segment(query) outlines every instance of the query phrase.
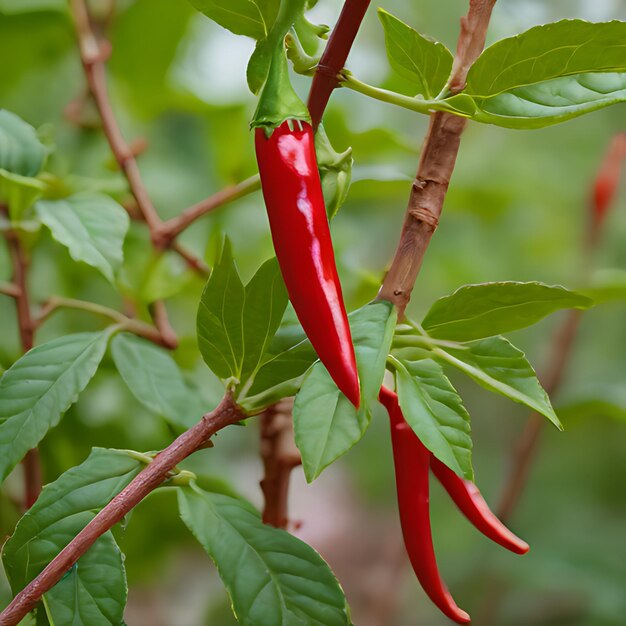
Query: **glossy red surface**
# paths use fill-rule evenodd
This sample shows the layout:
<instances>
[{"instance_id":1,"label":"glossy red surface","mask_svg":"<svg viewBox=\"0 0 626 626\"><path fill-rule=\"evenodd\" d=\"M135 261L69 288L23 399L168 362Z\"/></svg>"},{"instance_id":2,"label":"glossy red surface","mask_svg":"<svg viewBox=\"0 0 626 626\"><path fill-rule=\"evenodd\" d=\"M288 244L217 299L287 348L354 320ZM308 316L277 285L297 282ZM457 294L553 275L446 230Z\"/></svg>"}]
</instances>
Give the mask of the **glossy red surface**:
<instances>
[{"instance_id":1,"label":"glossy red surface","mask_svg":"<svg viewBox=\"0 0 626 626\"><path fill-rule=\"evenodd\" d=\"M257 128L255 132L256 151L262 185L275 251L290 299L300 322L322 362L339 388L356 407L360 405L360 391L354 351L340 284L336 268L333 249L317 165L312 128L308 123L294 122L294 130L285 122L267 138L263 129Z\"/></svg>"},{"instance_id":2,"label":"glossy red surface","mask_svg":"<svg viewBox=\"0 0 626 626\"><path fill-rule=\"evenodd\" d=\"M509 530L495 515L490 509L479 490L473 482L462 478L431 454L430 463L434 474L446 490L459 509L472 524L487 537L505 548L517 554L525 554L529 549L529 545Z\"/></svg>"},{"instance_id":3,"label":"glossy red surface","mask_svg":"<svg viewBox=\"0 0 626 626\"><path fill-rule=\"evenodd\" d=\"M404 541L413 569L422 587L434 604L448 617L454 621L462 624L471 622L469 615L458 607L440 576L433 547L429 508L429 478L430 452L421 442L404 419L395 393L383 387L378 398L387 409L390 419L399 512Z\"/></svg>"}]
</instances>

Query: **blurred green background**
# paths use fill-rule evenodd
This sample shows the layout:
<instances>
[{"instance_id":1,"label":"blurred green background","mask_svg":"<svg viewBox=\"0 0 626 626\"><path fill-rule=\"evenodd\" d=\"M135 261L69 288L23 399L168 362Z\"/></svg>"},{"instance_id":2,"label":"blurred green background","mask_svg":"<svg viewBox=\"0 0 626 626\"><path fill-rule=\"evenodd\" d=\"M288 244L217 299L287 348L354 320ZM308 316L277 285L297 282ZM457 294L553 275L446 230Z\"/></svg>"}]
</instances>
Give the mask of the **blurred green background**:
<instances>
[{"instance_id":1,"label":"blurred green background","mask_svg":"<svg viewBox=\"0 0 626 626\"><path fill-rule=\"evenodd\" d=\"M624 626L626 603L626 425L614 417L598 414L567 420L564 434L547 426L527 490L511 525L532 547L524 558L509 555L474 531L437 486L433 488L433 526L440 567L457 602L473 616L476 626ZM463 284L495 280L539 280L578 288L583 279L580 255L590 184L612 134L626 130L625 107L616 106L546 130L521 132L473 124L466 131L441 223L426 257L408 314L419 317L434 300ZM163 219L256 171L249 122L256 103L245 84L245 67L254 42L232 35L195 12L185 0L119 0L109 21L112 0L97 0L90 4L94 16L105 24L113 51L108 66L112 102L127 140L146 138L149 149L138 158L145 183ZM309 487L298 469L292 482L291 517L302 524L296 533L316 547L332 565L346 591L356 626L435 626L447 623L421 591L402 552L386 420L380 412L362 442ZM65 0L0 0L0 106L18 113L55 146L46 169L78 187L99 188L123 199L125 191L89 101L80 112L81 128L67 119L67 106L84 96L85 84ZM394 249L428 119L340 89L334 93L324 124L336 148L354 147L354 185L332 228L339 266L350 310L373 298ZM232 623L226 597L211 563L179 522L172 495L163 491L139 506L118 534L127 558L130 592L126 621L132 626L227 626ZM80 399L41 445L46 482L83 460L93 445L144 450L163 448L174 435L164 421L145 411L126 389L109 361L105 363ZM195 310L203 284L173 256L155 264L144 225L134 223L128 236L123 277L128 291L165 297L182 346L173 354L210 404L220 395L220 385L200 362L194 334ZM626 304L603 305L586 313L565 383L554 401L557 407L581 397L611 397L626 408ZM495 506L527 411L455 377L472 417L477 481L487 500ZM246 279L272 251L263 201L257 191L201 220L181 237L182 242L209 261L222 232L231 236L240 270ZM121 297L94 269L71 262L67 251L42 231L32 254L31 289L35 303L54 293L122 307ZM260 506L257 423L220 434L214 449L197 454L187 465L197 473L232 485ZM490 42L547 21L573 16L598 21L626 18L625 0L498 0L489 35ZM464 0L387 1L382 6L420 31L455 48L459 19L468 9ZM363 81L403 91L408 86L389 70L374 3L347 65ZM602 248L589 271L626 267L626 197L622 193L608 222ZM551 334L560 321L559 315L513 337L541 373L547 361ZM13 301L0 297L0 366L6 368L19 356L19 345ZM68 332L101 328L101 321L79 312L57 314L40 330L38 343ZM18 516L6 494L0 496L0 538L9 534ZM339 0L320 0L311 17L333 25L341 7ZM3 240L0 244L0 280L10 280L10 266ZM8 482L7 492L19 493L21 478L17 471ZM0 579L0 607L9 599L5 581ZM296 85L306 95L309 80L298 76Z\"/></svg>"}]
</instances>

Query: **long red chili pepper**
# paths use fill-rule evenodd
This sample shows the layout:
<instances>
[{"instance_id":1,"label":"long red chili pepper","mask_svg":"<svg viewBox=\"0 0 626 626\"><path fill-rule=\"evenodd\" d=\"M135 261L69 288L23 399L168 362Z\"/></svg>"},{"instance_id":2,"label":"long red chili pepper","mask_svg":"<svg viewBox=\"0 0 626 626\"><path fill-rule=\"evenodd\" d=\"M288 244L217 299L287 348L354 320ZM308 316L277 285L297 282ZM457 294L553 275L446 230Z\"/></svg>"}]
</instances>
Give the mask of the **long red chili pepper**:
<instances>
[{"instance_id":1,"label":"long red chili pepper","mask_svg":"<svg viewBox=\"0 0 626 626\"><path fill-rule=\"evenodd\" d=\"M429 465L430 453L423 445L404 420L398 403L396 394L383 387L379 397L382 404L387 408L390 418L399 511L405 545L414 571L422 587L429 597L446 616L458 623L470 623L470 616L457 606L440 576L435 557L431 531L429 508Z\"/></svg>"},{"instance_id":2,"label":"long red chili pepper","mask_svg":"<svg viewBox=\"0 0 626 626\"><path fill-rule=\"evenodd\" d=\"M433 547L429 511L429 466L458 507L475 527L492 540L515 553L523 554L529 550L528 545L505 527L490 510L477 487L471 482L460 477L430 453L405 421L395 393L382 386L379 399L389 412L400 518L406 548L417 578L427 594L446 616L459 623L469 623L470 616L457 606L439 574Z\"/></svg>"},{"instance_id":3,"label":"long red chili pepper","mask_svg":"<svg viewBox=\"0 0 626 626\"><path fill-rule=\"evenodd\" d=\"M490 509L475 484L471 481L462 478L431 454L430 463L433 473L446 490L459 509L474 526L487 537L505 548L517 554L525 554L529 549L529 545L514 534L502 523Z\"/></svg>"},{"instance_id":4,"label":"long red chili pepper","mask_svg":"<svg viewBox=\"0 0 626 626\"><path fill-rule=\"evenodd\" d=\"M353 345L336 266L315 152L313 131L309 123L299 120L290 120L282 123L267 136L266 128L255 129L256 152L263 192L276 254L291 302L304 329L320 359L339 388L356 407L360 405L360 390Z\"/></svg>"}]
</instances>

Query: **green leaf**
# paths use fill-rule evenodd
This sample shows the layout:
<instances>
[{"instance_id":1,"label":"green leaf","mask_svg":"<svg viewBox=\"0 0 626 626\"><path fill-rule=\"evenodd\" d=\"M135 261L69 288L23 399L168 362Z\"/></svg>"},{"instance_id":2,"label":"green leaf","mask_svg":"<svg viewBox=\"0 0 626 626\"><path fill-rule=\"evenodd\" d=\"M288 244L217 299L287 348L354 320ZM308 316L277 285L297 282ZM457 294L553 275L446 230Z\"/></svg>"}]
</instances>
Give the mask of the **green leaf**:
<instances>
[{"instance_id":1,"label":"green leaf","mask_svg":"<svg viewBox=\"0 0 626 626\"><path fill-rule=\"evenodd\" d=\"M379 301L364 306L349 316L361 386L361 405L358 411L339 390L321 362L316 363L307 375L295 400L293 412L295 436L296 443L302 455L303 468L308 482L313 481L325 468L355 445L362 437L370 422L370 406L377 396L383 378L396 320L395 308L389 302Z\"/></svg>"},{"instance_id":2,"label":"green leaf","mask_svg":"<svg viewBox=\"0 0 626 626\"><path fill-rule=\"evenodd\" d=\"M378 14L384 30L387 54L392 68L416 86L417 92L427 99L434 99L444 87L452 70L453 56L446 46L422 35L383 9L379 9Z\"/></svg>"},{"instance_id":3,"label":"green leaf","mask_svg":"<svg viewBox=\"0 0 626 626\"><path fill-rule=\"evenodd\" d=\"M114 337L111 346L111 353L115 364L122 378L134 396L148 409L162 416L175 427L186 429L198 421L206 409L198 393L187 385L177 364L167 352L144 339L125 333Z\"/></svg>"},{"instance_id":4,"label":"green leaf","mask_svg":"<svg viewBox=\"0 0 626 626\"><path fill-rule=\"evenodd\" d=\"M533 369L523 353L503 337L493 337L487 339L465 344L456 349L452 348L437 349L436 354L445 362L459 369L487 389L505 396L516 402L523 404L545 416L561 430L562 426L555 413L547 394L539 382Z\"/></svg>"},{"instance_id":5,"label":"green leaf","mask_svg":"<svg viewBox=\"0 0 626 626\"><path fill-rule=\"evenodd\" d=\"M567 308L588 308L594 303L587 297L559 286L551 286L536 282L495 282L463 286L453 293L436 301L427 314L422 323L423 328L434 338L458 341L467 341L501 334L530 326L557 310Z\"/></svg>"},{"instance_id":6,"label":"green leaf","mask_svg":"<svg viewBox=\"0 0 626 626\"><path fill-rule=\"evenodd\" d=\"M155 259L146 272L142 274L141 286L139 296L144 303L151 303L163 299L168 299L182 292L188 288L197 276L181 258L175 252L155 253Z\"/></svg>"},{"instance_id":7,"label":"green leaf","mask_svg":"<svg viewBox=\"0 0 626 626\"><path fill-rule=\"evenodd\" d=\"M263 524L256 510L244 501L224 495L206 492L193 485L179 490L178 495L181 517L214 562L231 600L233 610L239 622L245 626L273 625L346 626L351 624L349 612L343 592L329 567L313 549L287 532Z\"/></svg>"},{"instance_id":8,"label":"green leaf","mask_svg":"<svg viewBox=\"0 0 626 626\"><path fill-rule=\"evenodd\" d=\"M197 315L197 332L199 348L205 362L216 375L223 379L234 378L239 381L244 350L243 337L243 313L245 297L245 290L234 262L230 241L226 238L219 262L215 265L202 294Z\"/></svg>"},{"instance_id":9,"label":"green leaf","mask_svg":"<svg viewBox=\"0 0 626 626\"><path fill-rule=\"evenodd\" d=\"M280 4L280 0L190 0L191 4L199 11L223 27L238 35L243 35L258 40L266 38L276 18Z\"/></svg>"},{"instance_id":10,"label":"green leaf","mask_svg":"<svg viewBox=\"0 0 626 626\"><path fill-rule=\"evenodd\" d=\"M486 49L469 70L465 92L471 96L489 97L521 87L557 78L591 72L617 72L626 71L626 49L623 44L626 37L626 22L591 23L580 20L564 20L534 27L519 35L501 40Z\"/></svg>"},{"instance_id":11,"label":"green leaf","mask_svg":"<svg viewBox=\"0 0 626 626\"><path fill-rule=\"evenodd\" d=\"M54 239L68 248L71 257L76 261L83 262L99 270L110 282L114 282L114 275L123 262L123 244L129 225L129 217L124 208L108 196L100 194L80 193L61 200L53 200L39 201L35 206L38 217L50 230Z\"/></svg>"},{"instance_id":12,"label":"green leaf","mask_svg":"<svg viewBox=\"0 0 626 626\"><path fill-rule=\"evenodd\" d=\"M564 20L559 22L535 27L517 36L501 40L485 50L469 71L464 96L472 96L477 110L473 116L478 121L514 128L537 128L560 122L609 105L626 100L626 76L620 73L626 71L626 52L623 43L626 33L626 22L591 23L580 20Z\"/></svg>"},{"instance_id":13,"label":"green leaf","mask_svg":"<svg viewBox=\"0 0 626 626\"><path fill-rule=\"evenodd\" d=\"M20 221L24 213L42 194L46 187L45 183L36 178L23 176L0 169L0 201L8 205L10 217L14 221Z\"/></svg>"},{"instance_id":14,"label":"green leaf","mask_svg":"<svg viewBox=\"0 0 626 626\"><path fill-rule=\"evenodd\" d=\"M576 117L616 104L626 101L626 73L590 73L556 79L520 88L486 99L475 98L472 102L473 110L463 109L462 104L467 104L460 98L468 98L463 93L443 101L458 109L461 114L466 113L476 121L514 129L537 129L567 121Z\"/></svg>"},{"instance_id":15,"label":"green leaf","mask_svg":"<svg viewBox=\"0 0 626 626\"><path fill-rule=\"evenodd\" d=\"M263 264L246 286L245 291L245 302L243 312L243 333L244 353L241 378L243 382L256 371L269 347L271 342L279 327L289 300L287 292L283 281L277 259L273 257Z\"/></svg>"},{"instance_id":16,"label":"green leaf","mask_svg":"<svg viewBox=\"0 0 626 626\"><path fill-rule=\"evenodd\" d=\"M0 169L26 177L34 177L40 172L45 161L47 150L40 141L34 128L12 112L0 108Z\"/></svg>"},{"instance_id":17,"label":"green leaf","mask_svg":"<svg viewBox=\"0 0 626 626\"><path fill-rule=\"evenodd\" d=\"M82 464L69 470L54 482L45 486L38 500L18 523L14 533L4 545L2 558L12 589L16 593L41 572L44 568L95 515L106 504L126 486L145 466L127 452L95 448ZM55 626L108 626L121 623L127 590L122 556L110 531L100 537L77 563L44 597L47 613Z\"/></svg>"},{"instance_id":18,"label":"green leaf","mask_svg":"<svg viewBox=\"0 0 626 626\"><path fill-rule=\"evenodd\" d=\"M474 480L471 459L472 442L470 434L470 417L460 397L444 373L440 365L429 359L412 362L402 362L396 371L396 380L399 403L405 419L422 442L435 456L458 474L470 480Z\"/></svg>"},{"instance_id":19,"label":"green leaf","mask_svg":"<svg viewBox=\"0 0 626 626\"><path fill-rule=\"evenodd\" d=\"M33 348L10 367L0 379L0 483L30 449L38 444L50 428L56 426L67 409L77 400L78 396L94 375L101 361L113 330L109 329L96 333L83 333L67 335Z\"/></svg>"}]
</instances>

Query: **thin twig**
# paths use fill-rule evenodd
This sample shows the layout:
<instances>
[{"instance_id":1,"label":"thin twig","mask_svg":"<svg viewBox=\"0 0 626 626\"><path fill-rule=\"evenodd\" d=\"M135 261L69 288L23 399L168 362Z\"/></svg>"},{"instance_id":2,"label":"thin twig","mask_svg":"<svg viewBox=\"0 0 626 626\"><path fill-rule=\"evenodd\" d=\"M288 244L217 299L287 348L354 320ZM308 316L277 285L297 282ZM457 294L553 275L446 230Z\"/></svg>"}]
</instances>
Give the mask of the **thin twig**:
<instances>
[{"instance_id":1,"label":"thin twig","mask_svg":"<svg viewBox=\"0 0 626 626\"><path fill-rule=\"evenodd\" d=\"M185 209L181 214L162 223L157 232L158 243L163 247L169 247L172 241L183 231L200 218L225 205L254 191L260 189L260 178L257 174L237 184L224 188L206 199Z\"/></svg>"},{"instance_id":2,"label":"thin twig","mask_svg":"<svg viewBox=\"0 0 626 626\"><path fill-rule=\"evenodd\" d=\"M263 522L284 530L288 525L288 493L291 471L301 464L301 457L294 440L292 417L293 400L286 399L268 408L262 416L260 426L261 448L261 455L264 466L264 478L260 483L264 497Z\"/></svg>"},{"instance_id":3,"label":"thin twig","mask_svg":"<svg viewBox=\"0 0 626 626\"><path fill-rule=\"evenodd\" d=\"M6 283L2 282L0 285L0 294L8 296L14 298L19 298L21 291L15 284L11 283Z\"/></svg>"},{"instance_id":4,"label":"thin twig","mask_svg":"<svg viewBox=\"0 0 626 626\"><path fill-rule=\"evenodd\" d=\"M76 299L57 296L51 296L44 304L34 322L35 327L39 326L54 313L61 309L73 309L87 312L110 319L118 324L122 330L132 333L168 349L174 349L178 343L171 327L165 328L164 312L160 311L157 315L163 328L157 328L140 320L131 318L116 310L96 303Z\"/></svg>"},{"instance_id":5,"label":"thin twig","mask_svg":"<svg viewBox=\"0 0 626 626\"><path fill-rule=\"evenodd\" d=\"M344 67L349 53L371 0L346 0L343 8L316 69L313 79L308 101L308 106L314 129L320 122L332 92L339 85L339 73Z\"/></svg>"},{"instance_id":6,"label":"thin twig","mask_svg":"<svg viewBox=\"0 0 626 626\"><path fill-rule=\"evenodd\" d=\"M43 595L52 588L93 544L102 535L114 526L150 493L162 484L169 474L179 463L199 449L218 431L241 420L244 416L228 394L216 409L202 417L201 421L179 437L169 446L157 455L152 462L148 465L83 528L69 543L12 601L0 615L0 626L15 626L32 610Z\"/></svg>"},{"instance_id":7,"label":"thin twig","mask_svg":"<svg viewBox=\"0 0 626 626\"><path fill-rule=\"evenodd\" d=\"M419 167L411 192L400 239L393 262L384 280L378 297L394 303L401 318L408 303L427 248L438 224L450 180L454 169L462 135L466 122L465 118L439 112L431 115L429 130L422 151ZM465 83L467 72L483 48L490 17L496 0L470 0L468 15L461 20L461 33L459 38L452 76L449 83L451 94L460 91Z\"/></svg>"},{"instance_id":8,"label":"thin twig","mask_svg":"<svg viewBox=\"0 0 626 626\"><path fill-rule=\"evenodd\" d=\"M18 233L12 230L4 232L13 268L13 278L14 296L17 312L17 318L22 350L23 354L27 352L34 346L35 325L33 321L27 285L27 275L29 260L24 252ZM28 510L36 500L42 488L42 478L41 461L37 448L29 450L22 462L24 477L24 510Z\"/></svg>"}]
</instances>

